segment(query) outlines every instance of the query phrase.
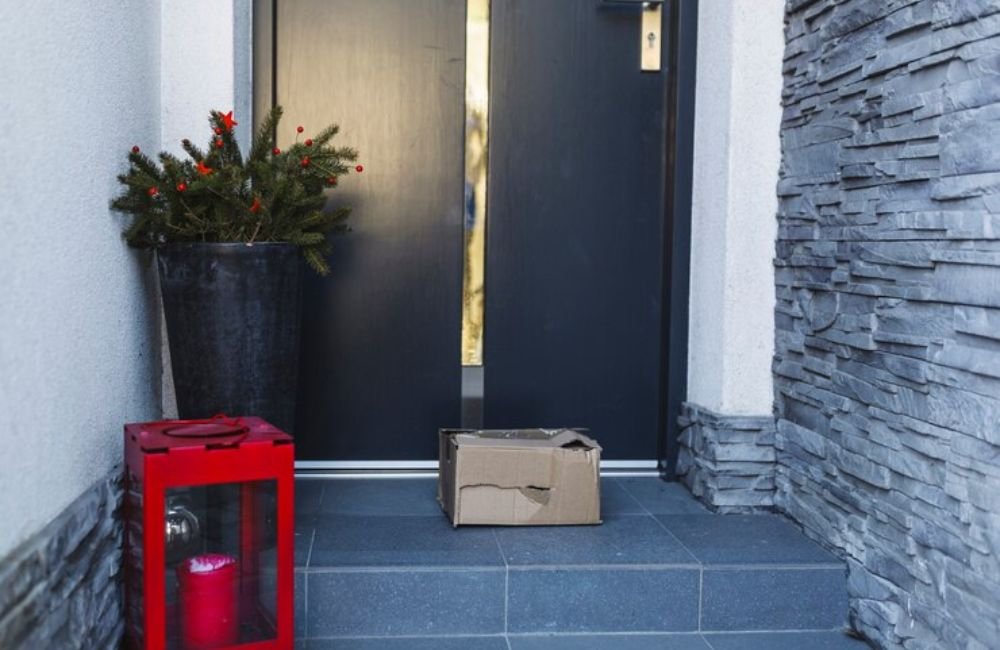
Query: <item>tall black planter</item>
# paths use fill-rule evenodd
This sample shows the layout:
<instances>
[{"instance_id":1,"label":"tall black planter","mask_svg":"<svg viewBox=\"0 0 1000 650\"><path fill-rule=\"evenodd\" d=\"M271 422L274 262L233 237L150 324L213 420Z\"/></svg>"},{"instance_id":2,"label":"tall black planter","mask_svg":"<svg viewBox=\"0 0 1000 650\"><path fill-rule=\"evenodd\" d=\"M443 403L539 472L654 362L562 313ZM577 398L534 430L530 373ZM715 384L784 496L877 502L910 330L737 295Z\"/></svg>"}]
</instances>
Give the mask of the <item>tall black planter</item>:
<instances>
[{"instance_id":1,"label":"tall black planter","mask_svg":"<svg viewBox=\"0 0 1000 650\"><path fill-rule=\"evenodd\" d=\"M261 243L250 246L238 243L195 243L166 245L156 252L179 416L183 418L199 418L221 413L260 416L287 431L293 430L300 332L301 261L297 246L283 243Z\"/></svg>"}]
</instances>

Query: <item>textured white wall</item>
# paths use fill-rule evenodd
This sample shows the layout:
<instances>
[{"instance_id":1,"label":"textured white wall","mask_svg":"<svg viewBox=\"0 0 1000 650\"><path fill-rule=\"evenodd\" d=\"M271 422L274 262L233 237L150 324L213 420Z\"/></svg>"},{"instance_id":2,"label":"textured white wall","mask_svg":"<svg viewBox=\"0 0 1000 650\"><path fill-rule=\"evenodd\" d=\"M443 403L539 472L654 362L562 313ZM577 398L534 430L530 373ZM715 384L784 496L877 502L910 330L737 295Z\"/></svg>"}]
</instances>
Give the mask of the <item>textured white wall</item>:
<instances>
[{"instance_id":1,"label":"textured white wall","mask_svg":"<svg viewBox=\"0 0 1000 650\"><path fill-rule=\"evenodd\" d=\"M108 209L108 200L119 191L115 175L125 169L125 154L134 143L152 152L160 145L159 3L140 0L110 2L0 2L0 225L0 442L0 557L40 528L120 460L122 423L158 416L156 305L149 293L149 257L128 249L121 238L122 218Z\"/></svg>"},{"instance_id":2,"label":"textured white wall","mask_svg":"<svg viewBox=\"0 0 1000 650\"><path fill-rule=\"evenodd\" d=\"M251 123L250 107L250 81L251 39L250 0L162 0L161 66L160 70L161 118L162 148L186 157L180 143L185 137L204 148L211 135L208 120L209 112L214 109L224 113L232 110L239 125L235 131L242 147L248 146ZM177 417L176 400L173 386L165 323L161 318L160 329L163 345L161 352L163 361L162 388L164 417Z\"/></svg>"},{"instance_id":3,"label":"textured white wall","mask_svg":"<svg viewBox=\"0 0 1000 650\"><path fill-rule=\"evenodd\" d=\"M167 0L162 3L162 65L161 69L162 133L163 148L179 154L183 153L179 142L186 137L203 147L211 135L207 120L209 111L215 109L224 112L235 109L234 85L234 19L233 0ZM236 120L243 125L244 119L236 110Z\"/></svg>"},{"instance_id":4,"label":"textured white wall","mask_svg":"<svg viewBox=\"0 0 1000 650\"><path fill-rule=\"evenodd\" d=\"M781 67L783 52L783 0L702 0L699 6L692 225L689 373L689 401L728 414L768 414L772 409L771 361L774 335L774 305L773 260L776 229L776 184L780 161Z\"/></svg>"}]
</instances>

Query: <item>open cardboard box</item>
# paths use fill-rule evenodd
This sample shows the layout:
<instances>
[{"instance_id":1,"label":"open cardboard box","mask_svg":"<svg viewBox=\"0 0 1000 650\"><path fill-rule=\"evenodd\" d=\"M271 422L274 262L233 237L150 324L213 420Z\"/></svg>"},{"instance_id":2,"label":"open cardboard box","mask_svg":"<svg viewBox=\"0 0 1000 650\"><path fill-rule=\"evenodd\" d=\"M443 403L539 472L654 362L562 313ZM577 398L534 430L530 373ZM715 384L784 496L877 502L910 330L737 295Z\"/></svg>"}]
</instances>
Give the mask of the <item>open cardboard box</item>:
<instances>
[{"instance_id":1,"label":"open cardboard box","mask_svg":"<svg viewBox=\"0 0 1000 650\"><path fill-rule=\"evenodd\" d=\"M440 442L438 499L453 525L531 525L600 524L600 445L581 429L553 429L489 430L443 429L439 432Z\"/></svg>"}]
</instances>

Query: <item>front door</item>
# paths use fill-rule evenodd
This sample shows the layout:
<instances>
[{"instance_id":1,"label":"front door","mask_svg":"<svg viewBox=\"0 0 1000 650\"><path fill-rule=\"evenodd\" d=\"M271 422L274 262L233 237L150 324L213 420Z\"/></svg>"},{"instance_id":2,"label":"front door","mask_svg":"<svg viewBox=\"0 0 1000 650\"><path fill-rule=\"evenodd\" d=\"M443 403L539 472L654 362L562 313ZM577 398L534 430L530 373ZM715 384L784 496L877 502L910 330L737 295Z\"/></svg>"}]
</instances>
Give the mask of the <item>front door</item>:
<instances>
[{"instance_id":1,"label":"front door","mask_svg":"<svg viewBox=\"0 0 1000 650\"><path fill-rule=\"evenodd\" d=\"M295 433L300 459L314 461L429 461L436 457L436 429L471 424L491 427L588 426L612 459L654 461L663 413L662 349L664 244L666 71L640 71L640 48L651 40L641 29L643 9L638 2L591 0L493 0L489 11L488 126L488 148L482 149L485 189L466 180L470 151L467 70L484 62L466 60L466 27L476 18L472 0L279 0L264 3L272 13L266 38L257 38L270 60L265 84L256 76L257 106L276 101L287 109L280 139L293 139L296 124L316 129L333 120L341 124L341 143L359 147L365 172L345 180L330 200L353 205L352 232L334 241L330 277L309 279L306 285L299 406ZM483 294L469 297L470 269L485 262ZM478 324L481 354L469 354L468 330L463 345L463 322ZM462 410L464 398L482 399L481 408ZM485 196L485 214L469 205ZM470 318L470 303L483 309Z\"/></svg>"}]
</instances>

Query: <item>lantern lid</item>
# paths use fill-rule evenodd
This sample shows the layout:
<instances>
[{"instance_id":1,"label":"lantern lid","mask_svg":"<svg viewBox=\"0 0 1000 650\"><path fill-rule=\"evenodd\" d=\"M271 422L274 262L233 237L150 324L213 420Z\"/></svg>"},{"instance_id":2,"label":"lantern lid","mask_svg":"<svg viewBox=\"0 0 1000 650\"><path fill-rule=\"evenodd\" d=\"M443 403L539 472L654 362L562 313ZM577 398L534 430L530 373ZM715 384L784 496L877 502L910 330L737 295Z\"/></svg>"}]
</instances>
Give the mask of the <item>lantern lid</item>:
<instances>
[{"instance_id":1,"label":"lantern lid","mask_svg":"<svg viewBox=\"0 0 1000 650\"><path fill-rule=\"evenodd\" d=\"M201 420L167 420L127 424L125 428L127 441L138 446L145 453L166 452L171 450L196 448L205 449L238 447L247 444L289 444L293 442L292 437L259 417L235 417L218 416Z\"/></svg>"}]
</instances>

